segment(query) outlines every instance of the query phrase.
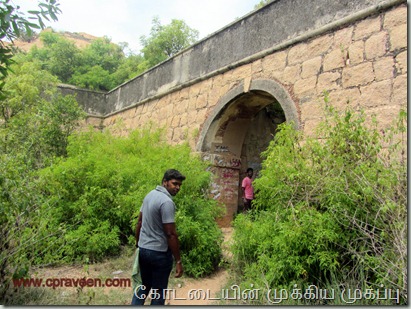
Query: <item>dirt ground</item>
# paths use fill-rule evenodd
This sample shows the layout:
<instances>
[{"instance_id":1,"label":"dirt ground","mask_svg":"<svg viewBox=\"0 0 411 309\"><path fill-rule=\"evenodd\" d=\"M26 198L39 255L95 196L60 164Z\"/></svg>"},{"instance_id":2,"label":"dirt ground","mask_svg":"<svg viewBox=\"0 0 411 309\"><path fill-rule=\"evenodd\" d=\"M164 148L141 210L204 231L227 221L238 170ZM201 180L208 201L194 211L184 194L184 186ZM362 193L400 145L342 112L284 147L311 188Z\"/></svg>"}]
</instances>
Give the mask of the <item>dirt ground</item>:
<instances>
[{"instance_id":1,"label":"dirt ground","mask_svg":"<svg viewBox=\"0 0 411 309\"><path fill-rule=\"evenodd\" d=\"M196 280L194 279L187 279L183 281L183 283L174 287L176 298L166 301L166 304L171 305L216 305L219 300L219 296L227 281L228 277L228 271L225 269L221 269L209 277ZM224 259L229 262L231 256L228 249L231 240L232 228L222 228L224 239L222 246Z\"/></svg>"},{"instance_id":2,"label":"dirt ground","mask_svg":"<svg viewBox=\"0 0 411 309\"><path fill-rule=\"evenodd\" d=\"M229 275L227 269L221 268L209 277L197 279L189 278L184 276L177 279L171 274L169 289L172 291L166 301L166 305L217 305L222 290L226 285ZM28 304L35 305L117 305L129 305L131 301L132 295L131 287L95 287L91 288L61 287L53 288L50 287L46 288L48 296L41 299L34 300ZM82 266L68 266L48 268L37 269L31 277L35 278L100 278L103 283L105 279L130 279L132 261L133 257L116 261L109 261L97 264ZM232 232L232 228L223 228L224 241L222 245L224 260L229 262L231 257L228 248L231 238Z\"/></svg>"},{"instance_id":3,"label":"dirt ground","mask_svg":"<svg viewBox=\"0 0 411 309\"><path fill-rule=\"evenodd\" d=\"M219 294L224 286L227 278L227 270L222 269L216 273L209 277L197 280L191 279L185 279L183 283L173 288L175 295L165 302L168 305L210 305L217 304L219 300Z\"/></svg>"}]
</instances>

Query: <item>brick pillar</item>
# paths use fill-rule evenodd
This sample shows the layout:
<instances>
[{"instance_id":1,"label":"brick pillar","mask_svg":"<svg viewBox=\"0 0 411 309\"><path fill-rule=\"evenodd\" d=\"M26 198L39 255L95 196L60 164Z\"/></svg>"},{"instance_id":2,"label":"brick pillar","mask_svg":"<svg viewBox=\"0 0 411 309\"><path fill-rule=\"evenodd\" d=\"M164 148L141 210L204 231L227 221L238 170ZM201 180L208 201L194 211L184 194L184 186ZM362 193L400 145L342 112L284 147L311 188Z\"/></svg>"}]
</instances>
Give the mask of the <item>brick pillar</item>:
<instances>
[{"instance_id":1,"label":"brick pillar","mask_svg":"<svg viewBox=\"0 0 411 309\"><path fill-rule=\"evenodd\" d=\"M218 219L217 222L220 227L230 227L238 208L238 191L240 171L241 163L240 159L232 155L212 154L203 154L203 159L211 161L212 165L211 169L210 169L214 176L211 191L211 196L216 200L224 207L225 207L226 213L223 217Z\"/></svg>"}]
</instances>

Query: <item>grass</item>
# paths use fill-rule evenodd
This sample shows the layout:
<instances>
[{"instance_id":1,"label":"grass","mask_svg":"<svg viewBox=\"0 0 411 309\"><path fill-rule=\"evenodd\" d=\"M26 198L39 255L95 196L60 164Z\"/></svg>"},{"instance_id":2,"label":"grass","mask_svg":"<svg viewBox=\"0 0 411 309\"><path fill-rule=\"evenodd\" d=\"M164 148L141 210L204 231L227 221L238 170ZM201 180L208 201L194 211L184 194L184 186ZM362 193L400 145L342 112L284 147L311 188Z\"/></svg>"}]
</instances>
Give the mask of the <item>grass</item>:
<instances>
[{"instance_id":1,"label":"grass","mask_svg":"<svg viewBox=\"0 0 411 309\"><path fill-rule=\"evenodd\" d=\"M123 279L122 281L111 281L123 285L123 287L79 287L24 287L12 288L6 300L6 305L129 305L132 297L132 288L124 285L128 284L124 279L128 279L131 277L132 264L134 256L134 250L131 248L124 248L119 257L95 264L71 265L61 267L32 269L32 278L42 278L43 282L47 279L58 278L77 279L86 278L99 279L103 283L108 279ZM115 273L121 270L121 273Z\"/></svg>"}]
</instances>

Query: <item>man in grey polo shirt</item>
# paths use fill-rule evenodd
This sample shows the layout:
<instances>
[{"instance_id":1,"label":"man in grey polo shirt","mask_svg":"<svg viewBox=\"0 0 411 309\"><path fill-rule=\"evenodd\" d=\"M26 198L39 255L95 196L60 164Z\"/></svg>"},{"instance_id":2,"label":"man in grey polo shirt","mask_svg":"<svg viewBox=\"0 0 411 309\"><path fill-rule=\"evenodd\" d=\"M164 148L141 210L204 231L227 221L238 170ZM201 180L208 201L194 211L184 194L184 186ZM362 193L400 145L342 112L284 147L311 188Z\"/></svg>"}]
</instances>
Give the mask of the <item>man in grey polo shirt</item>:
<instances>
[{"instance_id":1,"label":"man in grey polo shirt","mask_svg":"<svg viewBox=\"0 0 411 309\"><path fill-rule=\"evenodd\" d=\"M151 305L165 305L165 294L168 284L169 275L172 269L173 262L172 255L176 262L176 273L175 277L182 277L183 271L180 256L178 236L176 232L175 221L175 205L172 199L179 191L182 183L186 178L179 171L172 169L166 171L162 180L162 186L158 186L146 195L141 208L136 229L136 245L139 249L139 262L142 285L135 289L132 301L132 305L144 305L145 300L151 291Z\"/></svg>"}]
</instances>

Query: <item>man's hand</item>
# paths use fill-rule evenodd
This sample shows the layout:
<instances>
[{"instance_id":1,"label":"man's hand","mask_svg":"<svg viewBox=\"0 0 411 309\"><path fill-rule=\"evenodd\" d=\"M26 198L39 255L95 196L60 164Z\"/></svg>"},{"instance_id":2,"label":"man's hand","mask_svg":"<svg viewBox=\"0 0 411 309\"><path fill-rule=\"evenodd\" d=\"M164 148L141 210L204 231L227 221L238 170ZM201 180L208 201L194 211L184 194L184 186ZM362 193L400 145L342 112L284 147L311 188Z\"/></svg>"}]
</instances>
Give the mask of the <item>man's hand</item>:
<instances>
[{"instance_id":1,"label":"man's hand","mask_svg":"<svg viewBox=\"0 0 411 309\"><path fill-rule=\"evenodd\" d=\"M181 262L182 261L178 261L176 264L176 273L175 278L178 278L182 276L183 274L183 268Z\"/></svg>"}]
</instances>

